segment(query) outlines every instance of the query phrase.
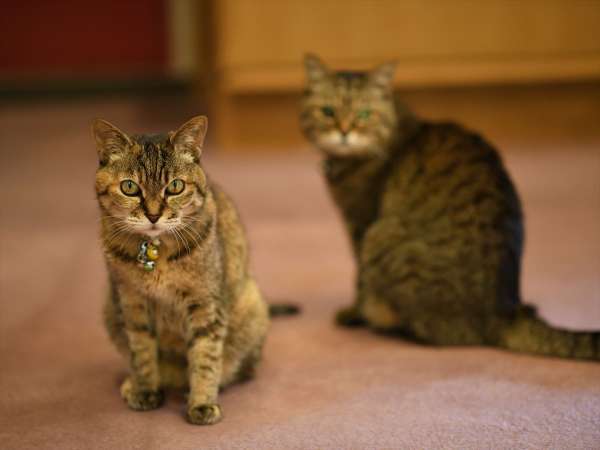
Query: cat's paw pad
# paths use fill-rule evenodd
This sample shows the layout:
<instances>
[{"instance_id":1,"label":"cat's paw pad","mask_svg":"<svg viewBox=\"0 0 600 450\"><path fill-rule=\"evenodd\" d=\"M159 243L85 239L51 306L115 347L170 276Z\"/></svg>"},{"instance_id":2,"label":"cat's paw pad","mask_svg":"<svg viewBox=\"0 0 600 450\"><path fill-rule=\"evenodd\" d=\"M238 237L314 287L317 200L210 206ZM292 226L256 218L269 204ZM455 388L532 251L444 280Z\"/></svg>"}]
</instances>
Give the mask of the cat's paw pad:
<instances>
[{"instance_id":1,"label":"cat's paw pad","mask_svg":"<svg viewBox=\"0 0 600 450\"><path fill-rule=\"evenodd\" d=\"M190 406L188 409L187 414L187 418L190 423L200 425L209 425L214 424L218 422L222 419L222 412L221 407L217 404L202 404L204 405Z\"/></svg>"},{"instance_id":2,"label":"cat's paw pad","mask_svg":"<svg viewBox=\"0 0 600 450\"><path fill-rule=\"evenodd\" d=\"M127 403L129 407L137 411L146 411L158 408L164 403L164 393L160 390L154 391L154 390L134 388L130 379L128 378L123 383L121 387L121 395Z\"/></svg>"},{"instance_id":3,"label":"cat's paw pad","mask_svg":"<svg viewBox=\"0 0 600 450\"><path fill-rule=\"evenodd\" d=\"M338 311L335 317L335 323L342 326L351 327L355 327L360 326L365 324L364 320L361 316L357 308L353 307L345 308Z\"/></svg>"}]
</instances>

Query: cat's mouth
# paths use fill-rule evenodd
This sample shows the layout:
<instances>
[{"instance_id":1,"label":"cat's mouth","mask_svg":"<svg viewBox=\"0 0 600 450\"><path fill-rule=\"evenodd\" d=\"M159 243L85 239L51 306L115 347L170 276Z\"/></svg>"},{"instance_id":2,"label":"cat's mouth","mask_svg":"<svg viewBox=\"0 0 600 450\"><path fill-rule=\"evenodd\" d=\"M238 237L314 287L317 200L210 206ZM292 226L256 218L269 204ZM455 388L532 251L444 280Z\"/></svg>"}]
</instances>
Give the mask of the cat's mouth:
<instances>
[{"instance_id":1,"label":"cat's mouth","mask_svg":"<svg viewBox=\"0 0 600 450\"><path fill-rule=\"evenodd\" d=\"M158 236L166 231L167 231L167 227L160 224L154 223L149 223L142 226L135 227L135 231L140 234L153 238Z\"/></svg>"},{"instance_id":2,"label":"cat's mouth","mask_svg":"<svg viewBox=\"0 0 600 450\"><path fill-rule=\"evenodd\" d=\"M179 221L169 220L163 223L148 223L144 226L136 230L140 233L151 238L159 237L158 236L179 226Z\"/></svg>"},{"instance_id":3,"label":"cat's mouth","mask_svg":"<svg viewBox=\"0 0 600 450\"><path fill-rule=\"evenodd\" d=\"M371 153L369 148L362 146L354 145L344 142L345 143L331 144L320 145L321 150L330 156L343 157L363 156L367 155Z\"/></svg>"},{"instance_id":4,"label":"cat's mouth","mask_svg":"<svg viewBox=\"0 0 600 450\"><path fill-rule=\"evenodd\" d=\"M350 156L364 152L368 152L371 145L372 144L370 138L363 134L352 131L347 134L343 134L336 130L317 136L315 143L321 150L333 156L337 156L341 157L346 156Z\"/></svg>"}]
</instances>

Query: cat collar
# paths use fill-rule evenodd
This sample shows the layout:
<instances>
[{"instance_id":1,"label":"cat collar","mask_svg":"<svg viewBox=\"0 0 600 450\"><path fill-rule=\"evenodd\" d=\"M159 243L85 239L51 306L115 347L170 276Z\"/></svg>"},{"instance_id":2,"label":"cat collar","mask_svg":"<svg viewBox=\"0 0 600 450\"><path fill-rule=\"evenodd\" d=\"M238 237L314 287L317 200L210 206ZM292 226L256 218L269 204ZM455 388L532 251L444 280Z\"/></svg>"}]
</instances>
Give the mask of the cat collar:
<instances>
[{"instance_id":1,"label":"cat collar","mask_svg":"<svg viewBox=\"0 0 600 450\"><path fill-rule=\"evenodd\" d=\"M139 250L137 257L137 260L140 265L145 271L150 272L154 270L156 263L156 261L159 257L159 251L160 241L157 239L150 240L152 241L145 240L140 243Z\"/></svg>"}]
</instances>

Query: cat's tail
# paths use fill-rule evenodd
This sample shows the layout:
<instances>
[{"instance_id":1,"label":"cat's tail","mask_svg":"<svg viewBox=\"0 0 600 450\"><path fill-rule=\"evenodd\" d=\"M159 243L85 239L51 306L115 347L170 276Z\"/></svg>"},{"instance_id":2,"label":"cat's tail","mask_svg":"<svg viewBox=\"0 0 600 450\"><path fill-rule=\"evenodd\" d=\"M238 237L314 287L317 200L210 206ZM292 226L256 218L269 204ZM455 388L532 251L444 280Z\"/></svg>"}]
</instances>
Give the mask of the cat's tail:
<instances>
[{"instance_id":1,"label":"cat's tail","mask_svg":"<svg viewBox=\"0 0 600 450\"><path fill-rule=\"evenodd\" d=\"M293 315L299 314L301 310L299 306L291 303L269 303L268 308L269 306L269 313L270 317Z\"/></svg>"},{"instance_id":2,"label":"cat's tail","mask_svg":"<svg viewBox=\"0 0 600 450\"><path fill-rule=\"evenodd\" d=\"M498 340L499 346L513 351L566 358L593 360L600 361L600 332L577 332L554 328L541 319L536 313L535 308L527 305L522 305L514 318L509 321L503 322L499 329Z\"/></svg>"}]
</instances>

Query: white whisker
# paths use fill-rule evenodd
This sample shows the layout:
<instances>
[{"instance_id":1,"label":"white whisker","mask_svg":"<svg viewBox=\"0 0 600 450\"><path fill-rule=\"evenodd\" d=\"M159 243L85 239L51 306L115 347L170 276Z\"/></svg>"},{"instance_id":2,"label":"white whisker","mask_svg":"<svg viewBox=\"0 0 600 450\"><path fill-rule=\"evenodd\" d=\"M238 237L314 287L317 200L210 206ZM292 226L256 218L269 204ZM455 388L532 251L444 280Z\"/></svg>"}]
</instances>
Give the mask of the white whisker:
<instances>
[{"instance_id":1,"label":"white whisker","mask_svg":"<svg viewBox=\"0 0 600 450\"><path fill-rule=\"evenodd\" d=\"M194 230L188 224L182 223L182 231L186 233L186 234L190 236L198 248L200 245L200 244L196 238L194 236ZM200 237L198 234L196 235L199 237Z\"/></svg>"},{"instance_id":2,"label":"white whisker","mask_svg":"<svg viewBox=\"0 0 600 450\"><path fill-rule=\"evenodd\" d=\"M179 244L179 241L172 227L168 229L168 233L169 231L173 236L176 242L178 251L178 254L182 253L181 252Z\"/></svg>"},{"instance_id":3,"label":"white whisker","mask_svg":"<svg viewBox=\"0 0 600 450\"><path fill-rule=\"evenodd\" d=\"M173 229L176 234L180 237L187 251L187 253L190 253L190 249L186 239L185 238L179 231L178 229L174 227Z\"/></svg>"}]
</instances>

